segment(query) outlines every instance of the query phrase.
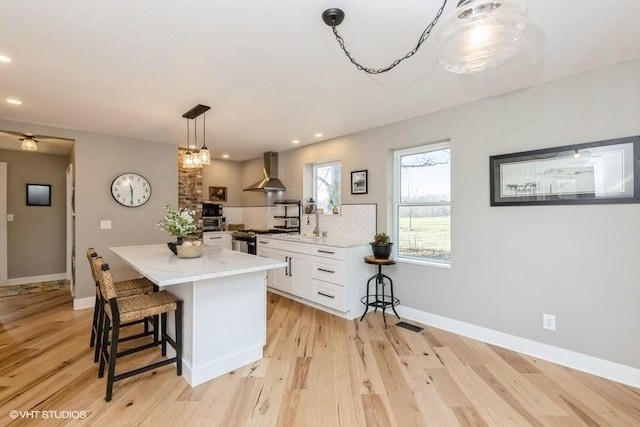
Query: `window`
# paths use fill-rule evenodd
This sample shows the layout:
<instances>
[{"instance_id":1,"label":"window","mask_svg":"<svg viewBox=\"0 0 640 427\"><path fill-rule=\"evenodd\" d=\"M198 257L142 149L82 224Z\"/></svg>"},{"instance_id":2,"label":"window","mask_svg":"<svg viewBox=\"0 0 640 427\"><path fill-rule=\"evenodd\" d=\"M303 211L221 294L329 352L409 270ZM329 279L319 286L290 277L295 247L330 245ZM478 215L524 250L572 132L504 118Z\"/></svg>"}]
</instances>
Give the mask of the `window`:
<instances>
[{"instance_id":1,"label":"window","mask_svg":"<svg viewBox=\"0 0 640 427\"><path fill-rule=\"evenodd\" d=\"M326 163L313 165L313 196L317 203L317 208L322 209L327 213L331 213L333 207L338 207L341 202L341 164L338 162Z\"/></svg>"},{"instance_id":2,"label":"window","mask_svg":"<svg viewBox=\"0 0 640 427\"><path fill-rule=\"evenodd\" d=\"M450 265L450 231L451 227L450 214L450 170L451 150L449 142L444 144L434 144L395 152L394 161L395 176L394 209L394 224L397 255L400 259L432 262Z\"/></svg>"}]
</instances>

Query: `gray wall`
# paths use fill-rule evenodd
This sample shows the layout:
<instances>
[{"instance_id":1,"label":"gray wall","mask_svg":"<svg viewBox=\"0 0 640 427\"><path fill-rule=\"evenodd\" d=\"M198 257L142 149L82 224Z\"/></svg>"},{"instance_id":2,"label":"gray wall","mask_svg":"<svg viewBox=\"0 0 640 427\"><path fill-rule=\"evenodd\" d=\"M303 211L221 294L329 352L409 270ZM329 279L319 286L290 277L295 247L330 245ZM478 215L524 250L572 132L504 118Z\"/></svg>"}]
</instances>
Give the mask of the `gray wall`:
<instances>
[{"instance_id":1,"label":"gray wall","mask_svg":"<svg viewBox=\"0 0 640 427\"><path fill-rule=\"evenodd\" d=\"M395 292L405 306L635 367L640 369L640 340L637 333L640 313L640 205L489 207L489 156L494 155L640 134L640 60L543 85L318 144L280 153L280 177L288 187L287 198L302 198L302 167L303 163L342 159L344 183L349 183L351 170L369 169L369 195L350 195L348 184L342 186L343 203L378 202L378 230L390 230L388 210L392 177L391 150L449 139L452 144L452 267L448 269L402 263L388 269L395 282ZM542 329L542 312L557 315L557 328L555 332Z\"/></svg>"},{"instance_id":2,"label":"gray wall","mask_svg":"<svg viewBox=\"0 0 640 427\"><path fill-rule=\"evenodd\" d=\"M69 163L69 157L65 156L10 150L0 150L0 161L7 162L7 214L14 214L14 222L7 222L7 249L8 279L34 276L66 273L66 169ZM25 187L26 183L51 185L51 206L26 206L26 192Z\"/></svg>"},{"instance_id":3,"label":"gray wall","mask_svg":"<svg viewBox=\"0 0 640 427\"><path fill-rule=\"evenodd\" d=\"M132 277L136 274L107 249L111 246L158 243L169 241L169 235L153 226L164 214L163 206L167 204L177 206L177 146L160 143L51 127L0 120L0 129L21 132L28 132L72 139L76 140L75 151L75 170L76 234L75 240L77 265L76 272L76 299L91 297L95 294L95 287L90 276L89 266L85 254L87 248L93 246L111 265L117 280ZM152 185L152 196L146 204L137 208L126 208L116 203L111 196L110 187L113 179L122 172L137 172L146 177ZM112 220L113 229L109 230L100 230L100 220Z\"/></svg>"},{"instance_id":4,"label":"gray wall","mask_svg":"<svg viewBox=\"0 0 640 427\"><path fill-rule=\"evenodd\" d=\"M208 200L209 186L216 186L227 187L227 201L220 202L226 206L242 206L242 188L241 184L242 164L241 162L226 160L215 160L211 159L211 165L202 167L202 182L203 200Z\"/></svg>"}]
</instances>

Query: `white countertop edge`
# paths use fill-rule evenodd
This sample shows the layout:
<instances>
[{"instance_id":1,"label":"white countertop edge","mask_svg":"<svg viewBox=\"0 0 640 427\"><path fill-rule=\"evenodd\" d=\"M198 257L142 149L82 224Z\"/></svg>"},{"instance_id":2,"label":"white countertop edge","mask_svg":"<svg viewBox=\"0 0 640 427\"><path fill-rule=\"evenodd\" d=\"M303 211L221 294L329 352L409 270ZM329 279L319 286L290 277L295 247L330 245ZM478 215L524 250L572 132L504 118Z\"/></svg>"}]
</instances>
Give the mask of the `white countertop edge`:
<instances>
[{"instance_id":1,"label":"white countertop edge","mask_svg":"<svg viewBox=\"0 0 640 427\"><path fill-rule=\"evenodd\" d=\"M146 277L159 286L164 286L251 273L286 267L286 262L233 251L227 249L203 246L203 257L188 259L181 259L170 253L166 245L158 244L151 245L143 245L108 247L113 252L139 273Z\"/></svg>"}]
</instances>

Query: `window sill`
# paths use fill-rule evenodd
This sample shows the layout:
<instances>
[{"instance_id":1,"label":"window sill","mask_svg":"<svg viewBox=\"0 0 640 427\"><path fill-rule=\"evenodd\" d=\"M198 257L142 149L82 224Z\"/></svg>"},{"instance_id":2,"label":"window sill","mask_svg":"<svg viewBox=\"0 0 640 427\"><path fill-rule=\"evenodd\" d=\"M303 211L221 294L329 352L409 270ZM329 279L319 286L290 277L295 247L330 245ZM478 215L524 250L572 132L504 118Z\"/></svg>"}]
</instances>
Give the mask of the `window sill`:
<instances>
[{"instance_id":1,"label":"window sill","mask_svg":"<svg viewBox=\"0 0 640 427\"><path fill-rule=\"evenodd\" d=\"M451 263L443 263L432 261L426 260L422 260L411 258L396 256L395 259L396 263L402 263L418 265L423 266L432 267L450 270L451 268Z\"/></svg>"}]
</instances>

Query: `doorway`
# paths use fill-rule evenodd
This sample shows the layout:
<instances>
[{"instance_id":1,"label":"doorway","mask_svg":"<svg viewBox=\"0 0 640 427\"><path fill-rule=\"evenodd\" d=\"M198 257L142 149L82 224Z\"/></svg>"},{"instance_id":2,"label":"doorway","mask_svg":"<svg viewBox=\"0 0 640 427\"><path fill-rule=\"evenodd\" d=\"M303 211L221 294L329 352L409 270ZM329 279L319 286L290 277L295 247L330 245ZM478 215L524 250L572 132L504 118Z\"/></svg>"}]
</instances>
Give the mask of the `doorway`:
<instances>
[{"instance_id":1,"label":"doorway","mask_svg":"<svg viewBox=\"0 0 640 427\"><path fill-rule=\"evenodd\" d=\"M8 280L7 257L7 180L7 163L3 162L0 162L0 285L6 285Z\"/></svg>"}]
</instances>

